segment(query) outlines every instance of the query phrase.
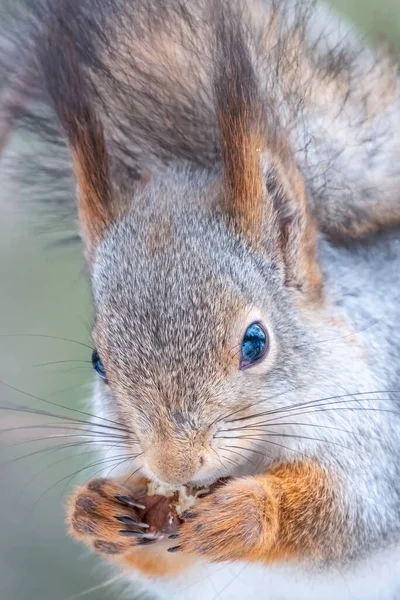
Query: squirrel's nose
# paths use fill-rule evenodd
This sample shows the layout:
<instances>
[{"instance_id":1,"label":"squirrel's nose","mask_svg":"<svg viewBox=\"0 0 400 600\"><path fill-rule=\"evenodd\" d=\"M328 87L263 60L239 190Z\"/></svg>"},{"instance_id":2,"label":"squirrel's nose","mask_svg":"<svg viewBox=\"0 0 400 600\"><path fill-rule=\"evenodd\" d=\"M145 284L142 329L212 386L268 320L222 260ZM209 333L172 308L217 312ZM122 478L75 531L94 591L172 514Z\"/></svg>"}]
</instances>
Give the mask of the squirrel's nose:
<instances>
[{"instance_id":1,"label":"squirrel's nose","mask_svg":"<svg viewBox=\"0 0 400 600\"><path fill-rule=\"evenodd\" d=\"M181 485L189 483L195 476L199 470L203 462L202 449L179 442L170 441L169 443L157 444L152 445L145 453L145 459L148 468L154 476L154 477L163 482L174 485Z\"/></svg>"}]
</instances>

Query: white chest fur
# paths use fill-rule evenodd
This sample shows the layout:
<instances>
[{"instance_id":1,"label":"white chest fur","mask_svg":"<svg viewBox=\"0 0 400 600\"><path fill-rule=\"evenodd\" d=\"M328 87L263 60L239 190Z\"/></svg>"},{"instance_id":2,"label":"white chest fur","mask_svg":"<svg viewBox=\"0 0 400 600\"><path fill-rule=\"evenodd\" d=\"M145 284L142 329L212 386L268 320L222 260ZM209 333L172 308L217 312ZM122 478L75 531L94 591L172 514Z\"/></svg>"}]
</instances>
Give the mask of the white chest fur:
<instances>
[{"instance_id":1,"label":"white chest fur","mask_svg":"<svg viewBox=\"0 0 400 600\"><path fill-rule=\"evenodd\" d=\"M275 566L265 567L240 563L230 564L200 565L176 579L156 585L150 583L150 589L154 590L156 600L243 600L247 598L254 598L259 600L400 600L400 549L393 549L372 558L353 569L343 569L334 572L308 573L304 570L294 566ZM149 586L145 584L144 589L149 590Z\"/></svg>"}]
</instances>

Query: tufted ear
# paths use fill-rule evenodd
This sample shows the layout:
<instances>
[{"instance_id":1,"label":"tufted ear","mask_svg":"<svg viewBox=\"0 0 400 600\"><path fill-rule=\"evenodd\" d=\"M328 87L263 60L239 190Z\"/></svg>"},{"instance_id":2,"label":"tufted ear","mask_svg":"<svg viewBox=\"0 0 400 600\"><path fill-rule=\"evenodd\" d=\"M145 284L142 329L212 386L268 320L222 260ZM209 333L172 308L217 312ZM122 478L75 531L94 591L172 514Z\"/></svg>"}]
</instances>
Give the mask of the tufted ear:
<instances>
[{"instance_id":1,"label":"tufted ear","mask_svg":"<svg viewBox=\"0 0 400 600\"><path fill-rule=\"evenodd\" d=\"M265 155L266 163L264 174L268 197L268 201L272 203L275 216L277 233L275 243L284 268L286 285L301 292L304 298L313 303L317 303L322 300L323 292L323 281L318 259L317 242L317 229L315 221L311 214L307 198L303 176L299 171L288 143L285 138L281 137L272 146L270 151Z\"/></svg>"},{"instance_id":2,"label":"tufted ear","mask_svg":"<svg viewBox=\"0 0 400 600\"><path fill-rule=\"evenodd\" d=\"M265 125L263 117L263 105L259 94L257 78L253 66L249 48L244 38L242 26L236 15L227 10L223 12L216 9L213 19L216 25L216 31L214 71L214 94L223 169L222 211L238 233L245 235L253 245L258 246L262 237L263 223L267 215L266 192L262 174L261 153L265 146Z\"/></svg>"},{"instance_id":3,"label":"tufted ear","mask_svg":"<svg viewBox=\"0 0 400 600\"><path fill-rule=\"evenodd\" d=\"M96 246L106 230L114 219L113 203L113 195L109 172L108 158L102 125L95 112L88 75L83 73L74 42L59 22L53 22L45 37L41 38L37 53L40 67L43 73L48 92L60 124L67 138L71 150L73 167L78 185L78 209L80 222L89 260Z\"/></svg>"},{"instance_id":4,"label":"tufted ear","mask_svg":"<svg viewBox=\"0 0 400 600\"><path fill-rule=\"evenodd\" d=\"M225 10L223 14L215 14L216 30L214 93L222 161L223 187L221 210L238 235L246 239L253 248L273 256L283 268L286 285L301 291L306 299L313 302L321 299L322 281L317 258L317 239L316 228L308 208L303 179L296 165L288 144L279 130L279 120L274 118L274 101L269 102L262 94L243 26L238 17Z\"/></svg>"}]
</instances>

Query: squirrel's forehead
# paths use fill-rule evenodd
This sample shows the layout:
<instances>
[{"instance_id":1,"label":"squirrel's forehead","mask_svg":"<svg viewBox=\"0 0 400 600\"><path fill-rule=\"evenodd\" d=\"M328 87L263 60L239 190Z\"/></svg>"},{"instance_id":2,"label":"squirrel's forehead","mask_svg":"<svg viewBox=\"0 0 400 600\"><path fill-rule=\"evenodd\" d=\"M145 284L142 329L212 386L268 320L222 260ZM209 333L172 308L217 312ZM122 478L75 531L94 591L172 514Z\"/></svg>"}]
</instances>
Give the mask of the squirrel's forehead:
<instances>
[{"instance_id":1,"label":"squirrel's forehead","mask_svg":"<svg viewBox=\"0 0 400 600\"><path fill-rule=\"evenodd\" d=\"M207 287L205 282L197 288L185 285L185 281L168 282L161 279L148 281L140 287L127 282L122 285L110 286L107 292L99 296L96 306L96 321L104 323L104 326L120 335L121 329L127 328L138 333L142 339L155 335L160 341L172 339L179 333L180 337L200 335L205 329L212 328L215 335L222 330L227 322L234 322L238 317L239 311L247 305L246 301L233 286L224 285L219 282L215 286L209 279Z\"/></svg>"},{"instance_id":2,"label":"squirrel's forehead","mask_svg":"<svg viewBox=\"0 0 400 600\"><path fill-rule=\"evenodd\" d=\"M244 262L232 260L226 266L227 256L220 262L214 252L202 252L202 247L186 249L179 248L166 250L150 258L135 248L130 254L126 252L111 256L107 253L98 253L91 270L91 281L95 305L99 306L108 298L134 303L138 302L150 304L161 301L169 304L172 302L196 304L200 302L207 304L213 295L213 300L233 297L235 287L239 290L242 286L237 284L243 277Z\"/></svg>"},{"instance_id":3,"label":"squirrel's forehead","mask_svg":"<svg viewBox=\"0 0 400 600\"><path fill-rule=\"evenodd\" d=\"M182 260L168 260L166 256L154 263L143 263L133 260L125 264L120 263L116 265L98 264L92 270L92 286L95 308L100 309L103 305L118 304L121 308L125 306L137 312L144 310L155 310L161 305L167 312L169 308L196 310L202 308L210 310L218 303L231 302L235 295L235 286L229 278L222 276L204 263L198 261Z\"/></svg>"},{"instance_id":4,"label":"squirrel's forehead","mask_svg":"<svg viewBox=\"0 0 400 600\"><path fill-rule=\"evenodd\" d=\"M179 231L172 231L175 222L167 217L158 222L158 227L142 227L139 231L131 221L119 228L100 244L95 256L91 272L93 298L96 311L100 319L104 316L104 326L118 328L128 323L138 331L143 324L161 328L171 336L186 323L190 322L200 328L229 326L228 322L236 321L242 307L253 305L267 309L279 289L279 283L274 265L266 259L261 266L239 242L232 243L232 238L214 222L208 223L201 220Z\"/></svg>"}]
</instances>

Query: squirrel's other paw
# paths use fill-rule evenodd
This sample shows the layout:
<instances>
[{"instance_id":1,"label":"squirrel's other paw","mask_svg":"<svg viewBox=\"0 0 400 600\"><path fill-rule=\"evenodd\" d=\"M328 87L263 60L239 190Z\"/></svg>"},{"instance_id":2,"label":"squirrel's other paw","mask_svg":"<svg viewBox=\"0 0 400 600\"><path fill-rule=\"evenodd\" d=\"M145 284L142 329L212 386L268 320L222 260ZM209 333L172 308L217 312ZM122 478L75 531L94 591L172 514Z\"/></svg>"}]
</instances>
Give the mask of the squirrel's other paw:
<instances>
[{"instance_id":1,"label":"squirrel's other paw","mask_svg":"<svg viewBox=\"0 0 400 600\"><path fill-rule=\"evenodd\" d=\"M144 508L137 499L144 495L144 490L139 488L134 494L111 479L100 478L92 480L77 490L70 499L67 514L67 521L69 525L71 534L89 545L97 552L104 555L120 555L130 551L135 546L147 546L154 543L160 538L155 534L149 532L149 525L142 522L140 516Z\"/></svg>"},{"instance_id":2,"label":"squirrel's other paw","mask_svg":"<svg viewBox=\"0 0 400 600\"><path fill-rule=\"evenodd\" d=\"M211 561L252 560L261 560L270 549L275 540L278 528L278 507L279 501L273 489L269 490L268 483L258 477L248 477L231 481L200 501L186 516L186 520L180 529L179 546L182 550L195 554Z\"/></svg>"}]
</instances>

